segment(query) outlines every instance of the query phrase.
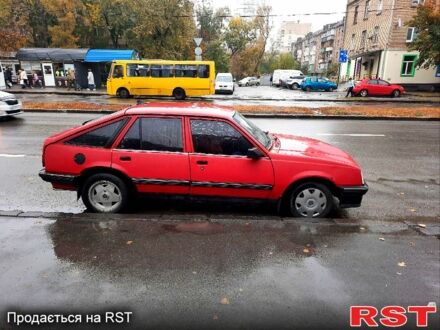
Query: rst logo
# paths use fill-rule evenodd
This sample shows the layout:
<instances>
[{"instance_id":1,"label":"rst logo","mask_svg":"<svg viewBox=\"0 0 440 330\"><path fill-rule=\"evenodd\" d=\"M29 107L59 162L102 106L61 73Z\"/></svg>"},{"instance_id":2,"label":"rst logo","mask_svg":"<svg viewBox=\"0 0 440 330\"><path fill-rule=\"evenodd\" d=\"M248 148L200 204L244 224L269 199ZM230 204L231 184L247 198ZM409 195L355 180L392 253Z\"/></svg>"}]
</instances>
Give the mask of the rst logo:
<instances>
[{"instance_id":1,"label":"rst logo","mask_svg":"<svg viewBox=\"0 0 440 330\"><path fill-rule=\"evenodd\" d=\"M437 312L436 305L430 305L426 306L410 306L406 309L401 306L385 306L380 311L380 316L378 309L372 306L354 306L350 307L350 327L360 327L364 325L371 327L378 327L380 322L381 326L390 327L400 327L406 325L408 321L407 313L411 313L415 314L417 327L428 327L429 314L434 314Z\"/></svg>"}]
</instances>

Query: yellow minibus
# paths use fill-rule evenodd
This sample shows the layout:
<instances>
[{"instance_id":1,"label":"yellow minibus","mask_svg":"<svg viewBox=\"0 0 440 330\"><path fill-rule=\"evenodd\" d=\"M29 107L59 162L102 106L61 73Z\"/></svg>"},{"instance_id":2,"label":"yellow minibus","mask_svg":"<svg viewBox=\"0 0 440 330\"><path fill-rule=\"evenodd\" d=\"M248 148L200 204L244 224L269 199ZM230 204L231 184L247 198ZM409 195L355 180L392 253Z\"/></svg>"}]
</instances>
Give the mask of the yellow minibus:
<instances>
[{"instance_id":1,"label":"yellow minibus","mask_svg":"<svg viewBox=\"0 0 440 330\"><path fill-rule=\"evenodd\" d=\"M215 63L212 61L188 61L154 60L118 60L113 61L107 82L107 94L123 98L127 98L131 96L172 96L178 100L182 100L187 97L215 94Z\"/></svg>"}]
</instances>

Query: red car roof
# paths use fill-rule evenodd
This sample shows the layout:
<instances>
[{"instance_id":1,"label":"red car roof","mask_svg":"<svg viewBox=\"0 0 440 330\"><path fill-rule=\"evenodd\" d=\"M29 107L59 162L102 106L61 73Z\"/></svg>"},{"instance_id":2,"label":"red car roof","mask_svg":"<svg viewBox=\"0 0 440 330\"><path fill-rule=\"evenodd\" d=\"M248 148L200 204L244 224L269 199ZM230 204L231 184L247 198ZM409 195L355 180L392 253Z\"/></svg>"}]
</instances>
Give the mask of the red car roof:
<instances>
[{"instance_id":1,"label":"red car roof","mask_svg":"<svg viewBox=\"0 0 440 330\"><path fill-rule=\"evenodd\" d=\"M130 115L155 114L172 115L185 115L200 116L222 118L229 118L233 115L234 111L231 107L219 106L204 102L197 103L189 102L152 102L138 105L129 108L125 110L125 114Z\"/></svg>"}]
</instances>

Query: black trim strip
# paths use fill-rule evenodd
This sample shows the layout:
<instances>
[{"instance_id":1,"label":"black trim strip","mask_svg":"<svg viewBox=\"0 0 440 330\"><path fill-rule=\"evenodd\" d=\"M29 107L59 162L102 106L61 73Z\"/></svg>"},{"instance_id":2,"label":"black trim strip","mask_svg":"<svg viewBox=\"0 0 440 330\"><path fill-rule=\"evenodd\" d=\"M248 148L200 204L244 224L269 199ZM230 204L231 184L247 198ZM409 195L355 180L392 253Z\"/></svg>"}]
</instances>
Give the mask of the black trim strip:
<instances>
[{"instance_id":1,"label":"black trim strip","mask_svg":"<svg viewBox=\"0 0 440 330\"><path fill-rule=\"evenodd\" d=\"M191 182L191 186L200 187L204 187L225 188L246 189L265 190L272 190L273 186L272 185L262 184L248 184L234 183L212 182L200 182L196 181L198 182Z\"/></svg>"},{"instance_id":2,"label":"black trim strip","mask_svg":"<svg viewBox=\"0 0 440 330\"><path fill-rule=\"evenodd\" d=\"M144 179L138 178L136 179L132 179L133 183L137 184L156 185L166 185L187 186L200 187L223 188L245 189L266 190L272 190L273 186L265 184L247 184L235 183L213 182L200 182L198 181L192 182L184 180L175 180L153 179Z\"/></svg>"},{"instance_id":3,"label":"black trim strip","mask_svg":"<svg viewBox=\"0 0 440 330\"><path fill-rule=\"evenodd\" d=\"M39 176L45 181L47 182L51 182L63 184L75 184L75 182L78 176L73 175L69 175L59 174L47 173L44 169L39 172Z\"/></svg>"},{"instance_id":4,"label":"black trim strip","mask_svg":"<svg viewBox=\"0 0 440 330\"><path fill-rule=\"evenodd\" d=\"M190 185L190 181L184 180L174 180L154 179L145 179L139 178L135 179L136 178L132 179L133 183L137 184L152 185L165 185L184 186L188 186Z\"/></svg>"}]
</instances>

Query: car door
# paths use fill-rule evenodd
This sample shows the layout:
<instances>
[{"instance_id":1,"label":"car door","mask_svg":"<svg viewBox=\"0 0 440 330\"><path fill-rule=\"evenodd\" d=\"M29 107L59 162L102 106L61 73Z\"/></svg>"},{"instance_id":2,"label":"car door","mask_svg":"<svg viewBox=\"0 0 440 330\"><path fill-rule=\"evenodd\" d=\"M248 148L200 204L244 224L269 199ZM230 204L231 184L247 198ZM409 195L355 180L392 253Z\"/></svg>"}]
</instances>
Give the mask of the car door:
<instances>
[{"instance_id":1,"label":"car door","mask_svg":"<svg viewBox=\"0 0 440 330\"><path fill-rule=\"evenodd\" d=\"M380 95L391 95L392 91L393 91L391 85L386 81L382 80L378 80L379 87L379 91Z\"/></svg>"},{"instance_id":2,"label":"car door","mask_svg":"<svg viewBox=\"0 0 440 330\"><path fill-rule=\"evenodd\" d=\"M135 185L139 192L150 193L181 194L188 194L190 177L189 166L189 157L184 148L183 125L183 117L155 116L144 116L132 120L132 124L118 141L116 141L116 146L112 153L112 167L128 175Z\"/></svg>"},{"instance_id":3,"label":"car door","mask_svg":"<svg viewBox=\"0 0 440 330\"><path fill-rule=\"evenodd\" d=\"M246 156L248 149L256 146L243 132L229 122L214 119L190 118L188 124L191 134L192 152L190 152L191 190L191 195L202 195L236 197L253 198L268 198L274 183L274 177L272 163L269 157L265 155L257 159L252 159Z\"/></svg>"},{"instance_id":4,"label":"car door","mask_svg":"<svg viewBox=\"0 0 440 330\"><path fill-rule=\"evenodd\" d=\"M369 95L380 95L380 88L376 79L369 79L367 83L367 90Z\"/></svg>"}]
</instances>

